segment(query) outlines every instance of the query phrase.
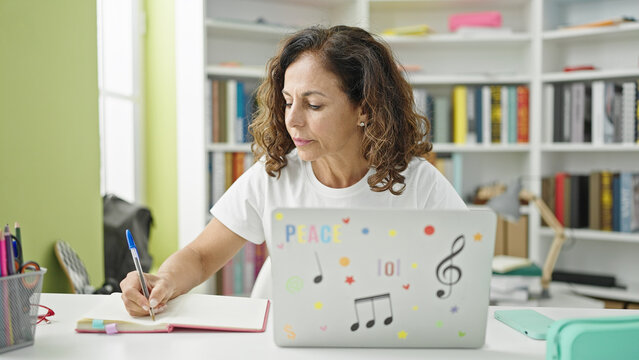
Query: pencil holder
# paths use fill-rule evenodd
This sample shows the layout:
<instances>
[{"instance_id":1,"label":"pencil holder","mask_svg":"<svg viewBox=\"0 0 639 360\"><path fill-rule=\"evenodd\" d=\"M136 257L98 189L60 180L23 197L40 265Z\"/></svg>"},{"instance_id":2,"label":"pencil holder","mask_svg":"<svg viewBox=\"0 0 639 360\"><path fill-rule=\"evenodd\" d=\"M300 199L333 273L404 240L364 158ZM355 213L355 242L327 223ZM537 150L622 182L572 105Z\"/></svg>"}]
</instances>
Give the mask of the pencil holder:
<instances>
[{"instance_id":1,"label":"pencil holder","mask_svg":"<svg viewBox=\"0 0 639 360\"><path fill-rule=\"evenodd\" d=\"M36 271L2 277L0 277L0 353L2 353L34 344L35 332L43 277L47 270L43 269Z\"/></svg>"}]
</instances>

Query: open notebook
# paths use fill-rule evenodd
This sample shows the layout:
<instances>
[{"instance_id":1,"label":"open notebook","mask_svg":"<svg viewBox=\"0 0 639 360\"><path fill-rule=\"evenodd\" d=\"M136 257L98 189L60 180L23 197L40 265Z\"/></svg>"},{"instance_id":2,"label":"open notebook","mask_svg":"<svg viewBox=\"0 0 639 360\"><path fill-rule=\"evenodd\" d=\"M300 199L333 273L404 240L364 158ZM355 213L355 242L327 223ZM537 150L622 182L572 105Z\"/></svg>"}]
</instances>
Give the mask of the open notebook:
<instances>
[{"instance_id":1,"label":"open notebook","mask_svg":"<svg viewBox=\"0 0 639 360\"><path fill-rule=\"evenodd\" d=\"M108 333L125 332L170 332L177 328L226 331L255 332L261 332L265 330L270 303L268 299L263 299L197 294L186 294L169 301L166 310L156 315L156 320L152 321L150 317L133 317L127 313L121 298L121 293L114 293L99 300L102 300L82 318L77 321L76 332L104 332Z\"/></svg>"}]
</instances>

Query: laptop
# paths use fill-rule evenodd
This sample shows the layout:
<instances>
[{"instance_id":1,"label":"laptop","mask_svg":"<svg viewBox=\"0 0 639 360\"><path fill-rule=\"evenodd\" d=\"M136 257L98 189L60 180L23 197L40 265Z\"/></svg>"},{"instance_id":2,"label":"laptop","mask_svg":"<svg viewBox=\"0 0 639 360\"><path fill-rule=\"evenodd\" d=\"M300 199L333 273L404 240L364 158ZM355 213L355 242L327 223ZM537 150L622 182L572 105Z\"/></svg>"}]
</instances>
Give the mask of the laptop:
<instances>
[{"instance_id":1,"label":"laptop","mask_svg":"<svg viewBox=\"0 0 639 360\"><path fill-rule=\"evenodd\" d=\"M274 339L277 345L287 347L315 346L354 347L476 348L484 345L489 299L489 288L497 217L491 210L464 210L332 209L277 208L272 213L272 233L270 255L272 259Z\"/></svg>"}]
</instances>

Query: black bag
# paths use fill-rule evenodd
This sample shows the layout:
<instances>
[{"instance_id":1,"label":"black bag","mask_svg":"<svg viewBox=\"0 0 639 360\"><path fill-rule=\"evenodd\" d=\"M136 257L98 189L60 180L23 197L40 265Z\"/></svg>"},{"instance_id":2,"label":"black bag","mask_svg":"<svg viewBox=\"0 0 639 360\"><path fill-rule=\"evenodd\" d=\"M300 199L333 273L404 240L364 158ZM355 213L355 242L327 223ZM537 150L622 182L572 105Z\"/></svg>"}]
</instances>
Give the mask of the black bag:
<instances>
[{"instance_id":1,"label":"black bag","mask_svg":"<svg viewBox=\"0 0 639 360\"><path fill-rule=\"evenodd\" d=\"M105 285L100 293L107 293L120 291L119 284L121 280L125 278L128 273L136 269L126 239L125 230L129 229L133 235L139 256L141 265L144 272L149 272L153 261L148 250L149 237L152 220L151 214L149 209L140 205L132 204L111 194L106 194L103 199L104 218L104 251Z\"/></svg>"}]
</instances>

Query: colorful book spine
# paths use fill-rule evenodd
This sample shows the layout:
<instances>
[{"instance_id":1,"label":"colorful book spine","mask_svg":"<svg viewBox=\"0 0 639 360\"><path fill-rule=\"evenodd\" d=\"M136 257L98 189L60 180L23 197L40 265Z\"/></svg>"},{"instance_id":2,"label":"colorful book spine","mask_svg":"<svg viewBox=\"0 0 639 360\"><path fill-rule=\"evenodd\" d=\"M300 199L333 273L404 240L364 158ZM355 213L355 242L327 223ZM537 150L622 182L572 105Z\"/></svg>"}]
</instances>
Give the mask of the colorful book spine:
<instances>
[{"instance_id":1,"label":"colorful book spine","mask_svg":"<svg viewBox=\"0 0 639 360\"><path fill-rule=\"evenodd\" d=\"M612 223L612 209L613 203L612 184L612 180L613 174L609 171L602 171L601 174L601 230L608 231L612 231L613 224Z\"/></svg>"},{"instance_id":2,"label":"colorful book spine","mask_svg":"<svg viewBox=\"0 0 639 360\"><path fill-rule=\"evenodd\" d=\"M509 125L510 119L509 112L510 114L509 103L509 95L508 86L501 86L501 93L500 102L501 110L500 133L500 144L507 144L509 136Z\"/></svg>"},{"instance_id":3,"label":"colorful book spine","mask_svg":"<svg viewBox=\"0 0 639 360\"><path fill-rule=\"evenodd\" d=\"M477 137L477 121L475 109L475 87L468 86L466 92L467 94L466 99L467 125L467 129L466 144L475 144L478 142Z\"/></svg>"},{"instance_id":4,"label":"colorful book spine","mask_svg":"<svg viewBox=\"0 0 639 360\"><path fill-rule=\"evenodd\" d=\"M636 143L636 136L635 132L637 127L636 122L637 121L636 116L636 82L632 81L623 83L622 88L623 98L622 102L623 102L621 126L621 143Z\"/></svg>"},{"instance_id":5,"label":"colorful book spine","mask_svg":"<svg viewBox=\"0 0 639 360\"><path fill-rule=\"evenodd\" d=\"M501 86L495 85L490 86L491 101L491 114L490 118L491 128L491 143L500 143L501 139L501 125L502 117L501 94Z\"/></svg>"},{"instance_id":6,"label":"colorful book spine","mask_svg":"<svg viewBox=\"0 0 639 360\"><path fill-rule=\"evenodd\" d=\"M224 152L225 160L224 164L225 168L225 188L228 189L232 184L234 180L233 177L233 153L229 152L226 152L225 154Z\"/></svg>"},{"instance_id":7,"label":"colorful book spine","mask_svg":"<svg viewBox=\"0 0 639 360\"><path fill-rule=\"evenodd\" d=\"M245 153L243 152L236 152L232 153L232 176L233 182L235 181L243 174L244 170L244 161Z\"/></svg>"},{"instance_id":8,"label":"colorful book spine","mask_svg":"<svg viewBox=\"0 0 639 360\"><path fill-rule=\"evenodd\" d=\"M589 177L589 228L593 230L600 230L601 228L601 172L592 172Z\"/></svg>"},{"instance_id":9,"label":"colorful book spine","mask_svg":"<svg viewBox=\"0 0 639 360\"><path fill-rule=\"evenodd\" d=\"M245 134L248 129L245 129L246 105L245 86L243 82L237 80L236 87L236 105L235 136L235 141L239 143L243 143L245 138Z\"/></svg>"},{"instance_id":10,"label":"colorful book spine","mask_svg":"<svg viewBox=\"0 0 639 360\"><path fill-rule=\"evenodd\" d=\"M434 141L438 143L446 143L451 142L450 129L451 125L450 106L450 101L449 97L443 96L436 96L434 106L435 112L435 122Z\"/></svg>"},{"instance_id":11,"label":"colorful book spine","mask_svg":"<svg viewBox=\"0 0 639 360\"><path fill-rule=\"evenodd\" d=\"M491 129L492 125L491 121L492 117L491 106L491 90L490 86L486 85L482 87L482 143L485 145L491 145L491 138L492 134Z\"/></svg>"},{"instance_id":12,"label":"colorful book spine","mask_svg":"<svg viewBox=\"0 0 639 360\"><path fill-rule=\"evenodd\" d=\"M564 196L565 187L564 189L565 180L568 176L568 174L564 172L560 172L555 174L555 215L560 224L565 225L564 212Z\"/></svg>"},{"instance_id":13,"label":"colorful book spine","mask_svg":"<svg viewBox=\"0 0 639 360\"><path fill-rule=\"evenodd\" d=\"M632 218L633 194L633 174L629 172L621 172L619 175L619 231L629 233L632 231Z\"/></svg>"},{"instance_id":14,"label":"colorful book spine","mask_svg":"<svg viewBox=\"0 0 639 360\"><path fill-rule=\"evenodd\" d=\"M604 120L606 116L604 104L605 94L605 85L604 81L593 81L591 87L591 143L594 145L603 145L604 141Z\"/></svg>"},{"instance_id":15,"label":"colorful book spine","mask_svg":"<svg viewBox=\"0 0 639 360\"><path fill-rule=\"evenodd\" d=\"M475 98L474 103L475 107L474 111L476 119L476 135L477 143L483 143L484 139L483 138L483 96L482 97L483 91L483 87L478 85L475 89L474 94Z\"/></svg>"},{"instance_id":16,"label":"colorful book spine","mask_svg":"<svg viewBox=\"0 0 639 360\"><path fill-rule=\"evenodd\" d=\"M466 138L468 130L467 121L468 121L467 114L467 88L464 86L455 86L453 89L453 142L456 144L466 144L467 140Z\"/></svg>"},{"instance_id":17,"label":"colorful book spine","mask_svg":"<svg viewBox=\"0 0 639 360\"><path fill-rule=\"evenodd\" d=\"M517 86L517 143L529 143L529 91L528 87L520 85L521 86ZM548 128L552 129L551 127Z\"/></svg>"},{"instance_id":18,"label":"colorful book spine","mask_svg":"<svg viewBox=\"0 0 639 360\"><path fill-rule=\"evenodd\" d=\"M211 97L212 107L211 112L212 120L212 135L212 142L220 142L220 106L219 99L220 101L220 90L219 92L220 85L219 80L213 80L211 83Z\"/></svg>"},{"instance_id":19,"label":"colorful book spine","mask_svg":"<svg viewBox=\"0 0 639 360\"><path fill-rule=\"evenodd\" d=\"M508 86L508 143L512 144L517 143L518 131L517 116L518 111L517 90L516 86Z\"/></svg>"}]
</instances>

